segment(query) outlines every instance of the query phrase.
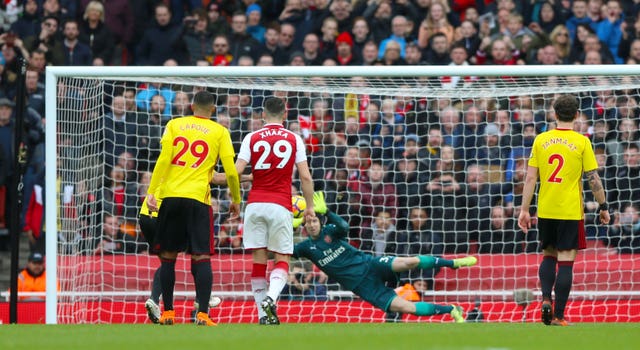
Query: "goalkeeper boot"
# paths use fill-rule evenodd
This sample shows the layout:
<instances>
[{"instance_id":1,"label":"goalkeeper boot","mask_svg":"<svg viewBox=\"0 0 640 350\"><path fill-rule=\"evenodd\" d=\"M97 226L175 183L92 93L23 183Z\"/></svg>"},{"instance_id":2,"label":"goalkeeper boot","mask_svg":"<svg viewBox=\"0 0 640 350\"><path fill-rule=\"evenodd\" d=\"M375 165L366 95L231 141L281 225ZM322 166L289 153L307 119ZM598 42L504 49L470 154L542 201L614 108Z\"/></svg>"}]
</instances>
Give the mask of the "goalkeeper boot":
<instances>
[{"instance_id":1,"label":"goalkeeper boot","mask_svg":"<svg viewBox=\"0 0 640 350\"><path fill-rule=\"evenodd\" d=\"M175 322L175 310L167 310L162 313L162 315L159 320L159 324L164 325L173 325Z\"/></svg>"},{"instance_id":2,"label":"goalkeeper boot","mask_svg":"<svg viewBox=\"0 0 640 350\"><path fill-rule=\"evenodd\" d=\"M267 296L260 304L262 309L263 309L267 316L268 324L278 325L280 322L276 312L276 305L274 301L269 297Z\"/></svg>"},{"instance_id":3,"label":"goalkeeper boot","mask_svg":"<svg viewBox=\"0 0 640 350\"><path fill-rule=\"evenodd\" d=\"M546 325L551 325L551 324L553 320L553 310L551 302L547 300L546 300L542 302L541 311L541 318L542 322Z\"/></svg>"},{"instance_id":4,"label":"goalkeeper boot","mask_svg":"<svg viewBox=\"0 0 640 350\"><path fill-rule=\"evenodd\" d=\"M157 324L158 324L160 319L161 313L159 305L151 299L147 299L145 303L145 308L147 312L149 318L152 323Z\"/></svg>"},{"instance_id":5,"label":"goalkeeper boot","mask_svg":"<svg viewBox=\"0 0 640 350\"><path fill-rule=\"evenodd\" d=\"M455 323L463 323L465 322L464 315L464 311L461 307L456 305L452 305L453 308L450 313L451 317L453 318Z\"/></svg>"},{"instance_id":6,"label":"goalkeeper boot","mask_svg":"<svg viewBox=\"0 0 640 350\"><path fill-rule=\"evenodd\" d=\"M466 257L453 259L453 269L457 269L461 267L468 267L473 266L477 264L477 258L472 256L468 256Z\"/></svg>"},{"instance_id":7,"label":"goalkeeper boot","mask_svg":"<svg viewBox=\"0 0 640 350\"><path fill-rule=\"evenodd\" d=\"M210 319L207 313L202 312L198 312L195 323L200 326L217 326L217 324Z\"/></svg>"}]
</instances>

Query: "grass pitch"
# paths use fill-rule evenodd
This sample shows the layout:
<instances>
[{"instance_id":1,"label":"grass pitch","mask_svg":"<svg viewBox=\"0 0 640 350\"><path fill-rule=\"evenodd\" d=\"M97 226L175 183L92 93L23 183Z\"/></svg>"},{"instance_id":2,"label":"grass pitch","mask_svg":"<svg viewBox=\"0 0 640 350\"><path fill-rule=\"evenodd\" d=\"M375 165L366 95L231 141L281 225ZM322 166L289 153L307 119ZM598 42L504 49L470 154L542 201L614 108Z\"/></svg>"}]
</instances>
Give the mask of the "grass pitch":
<instances>
[{"instance_id":1,"label":"grass pitch","mask_svg":"<svg viewBox=\"0 0 640 350\"><path fill-rule=\"evenodd\" d=\"M107 349L112 350L135 349L139 350L148 349L219 349L223 350L258 349L321 349L325 350L360 349L374 350L404 349L463 349L467 350L484 349L500 350L513 349L640 349L640 323L606 324L582 323L569 327L551 327L536 323L516 324L498 323L476 324L404 323L396 324L283 324L279 326L261 326L253 324L222 324L217 327L199 327L189 324L170 326L161 326L149 324L97 325L0 325L0 349Z\"/></svg>"}]
</instances>

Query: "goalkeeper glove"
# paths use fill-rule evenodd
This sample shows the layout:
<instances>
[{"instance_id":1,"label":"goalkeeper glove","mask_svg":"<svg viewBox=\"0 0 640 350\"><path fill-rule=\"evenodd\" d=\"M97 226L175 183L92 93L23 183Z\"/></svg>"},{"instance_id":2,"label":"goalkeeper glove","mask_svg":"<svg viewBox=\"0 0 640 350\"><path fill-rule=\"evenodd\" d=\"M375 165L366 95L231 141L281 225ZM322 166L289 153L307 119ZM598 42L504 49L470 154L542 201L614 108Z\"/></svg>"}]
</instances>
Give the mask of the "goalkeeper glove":
<instances>
[{"instance_id":1,"label":"goalkeeper glove","mask_svg":"<svg viewBox=\"0 0 640 350\"><path fill-rule=\"evenodd\" d=\"M322 191L316 191L313 196L313 200L314 210L317 214L322 214L322 215L326 214L326 213L328 209L325 201L324 192Z\"/></svg>"},{"instance_id":2,"label":"goalkeeper glove","mask_svg":"<svg viewBox=\"0 0 640 350\"><path fill-rule=\"evenodd\" d=\"M293 229L297 229L298 227L302 225L304 218L294 218L293 221Z\"/></svg>"}]
</instances>

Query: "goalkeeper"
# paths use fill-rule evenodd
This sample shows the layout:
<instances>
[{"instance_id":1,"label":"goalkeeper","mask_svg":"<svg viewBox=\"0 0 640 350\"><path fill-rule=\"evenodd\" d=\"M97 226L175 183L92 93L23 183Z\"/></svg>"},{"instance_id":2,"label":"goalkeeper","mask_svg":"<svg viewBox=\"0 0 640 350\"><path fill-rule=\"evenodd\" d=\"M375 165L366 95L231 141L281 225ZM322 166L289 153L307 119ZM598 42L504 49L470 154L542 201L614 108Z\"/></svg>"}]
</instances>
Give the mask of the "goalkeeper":
<instances>
[{"instance_id":1,"label":"goalkeeper","mask_svg":"<svg viewBox=\"0 0 640 350\"><path fill-rule=\"evenodd\" d=\"M453 269L476 265L477 259L471 256L449 260L437 257L424 255L409 257L395 257L391 256L375 257L353 247L347 242L346 237L349 230L347 222L336 214L328 210L324 198L323 192L315 192L314 197L314 209L318 216L311 219L304 223L308 239L295 245L293 257L303 257L309 259L325 273L338 282L342 286L383 311L413 314L417 316L427 316L443 314L449 314L457 324L465 321L461 306L451 305L441 305L424 302L418 302L414 303L397 296L393 289L386 286L385 282L397 282L397 274L403 272L415 269L432 269L438 267L448 267ZM294 228L303 223L301 219L294 219Z\"/></svg>"}]
</instances>

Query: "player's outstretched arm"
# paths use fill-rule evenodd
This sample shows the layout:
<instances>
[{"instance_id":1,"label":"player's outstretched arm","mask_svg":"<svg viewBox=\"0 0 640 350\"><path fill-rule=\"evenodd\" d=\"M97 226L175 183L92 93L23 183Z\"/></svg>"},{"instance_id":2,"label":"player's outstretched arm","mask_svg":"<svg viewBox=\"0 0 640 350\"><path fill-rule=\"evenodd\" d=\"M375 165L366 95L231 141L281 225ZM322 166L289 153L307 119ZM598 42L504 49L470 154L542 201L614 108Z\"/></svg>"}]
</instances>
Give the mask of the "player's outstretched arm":
<instances>
[{"instance_id":1,"label":"player's outstretched arm","mask_svg":"<svg viewBox=\"0 0 640 350\"><path fill-rule=\"evenodd\" d=\"M210 183L213 185L222 186L227 186L226 173L214 173L214 175ZM240 183L253 181L253 176L250 174L246 175L242 174L244 175L240 175Z\"/></svg>"},{"instance_id":2,"label":"player's outstretched arm","mask_svg":"<svg viewBox=\"0 0 640 350\"><path fill-rule=\"evenodd\" d=\"M313 182L307 162L305 161L296 163L296 164L301 182L301 188L307 204L307 208L305 209L304 214L305 220L309 219L316 216L314 205L314 193Z\"/></svg>"},{"instance_id":3,"label":"player's outstretched arm","mask_svg":"<svg viewBox=\"0 0 640 350\"><path fill-rule=\"evenodd\" d=\"M518 220L518 226L522 229L524 233L527 233L529 228L531 227L531 220L529 210L530 205L533 195L538 177L538 168L530 166L528 166L523 192L523 196L521 208Z\"/></svg>"},{"instance_id":4,"label":"player's outstretched arm","mask_svg":"<svg viewBox=\"0 0 640 350\"><path fill-rule=\"evenodd\" d=\"M608 209L608 205L606 202L606 196L602 182L600 177L596 169L586 172L586 176L588 181L589 186L592 192L594 197L599 204L599 212L600 222L605 225L609 223L610 219L610 215Z\"/></svg>"}]
</instances>

